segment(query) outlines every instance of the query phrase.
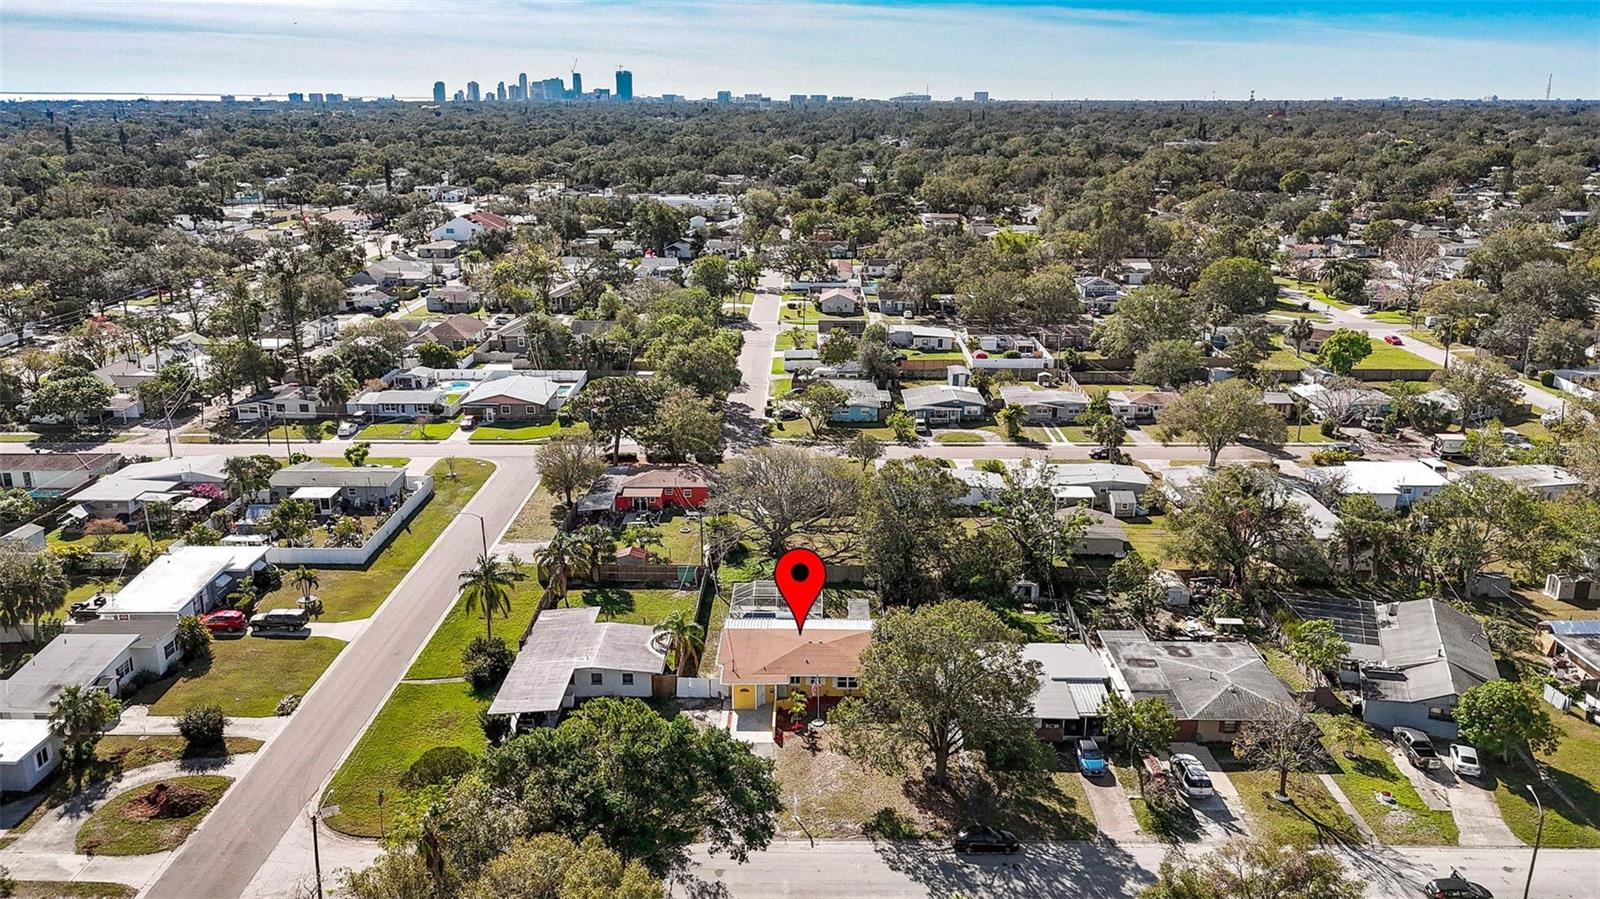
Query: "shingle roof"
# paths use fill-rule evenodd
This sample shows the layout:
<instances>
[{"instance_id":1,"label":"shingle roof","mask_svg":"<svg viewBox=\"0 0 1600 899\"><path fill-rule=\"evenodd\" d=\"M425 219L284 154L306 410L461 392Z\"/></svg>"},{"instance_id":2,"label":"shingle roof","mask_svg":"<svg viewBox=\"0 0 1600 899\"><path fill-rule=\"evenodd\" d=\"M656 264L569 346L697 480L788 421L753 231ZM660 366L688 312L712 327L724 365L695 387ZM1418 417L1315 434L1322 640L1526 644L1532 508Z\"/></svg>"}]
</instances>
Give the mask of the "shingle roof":
<instances>
[{"instance_id":1,"label":"shingle roof","mask_svg":"<svg viewBox=\"0 0 1600 899\"><path fill-rule=\"evenodd\" d=\"M973 405L980 406L985 405L982 395L975 388L946 385L931 385L906 389L902 390L902 400L906 408L910 409L953 404L967 406Z\"/></svg>"},{"instance_id":2,"label":"shingle roof","mask_svg":"<svg viewBox=\"0 0 1600 899\"><path fill-rule=\"evenodd\" d=\"M453 315L426 331L427 336L437 340L472 340L482 333L486 327L482 321L470 315L462 313Z\"/></svg>"},{"instance_id":3,"label":"shingle roof","mask_svg":"<svg viewBox=\"0 0 1600 899\"><path fill-rule=\"evenodd\" d=\"M137 634L90 634L72 633L58 636L7 679L0 683L0 708L13 712L47 712L51 701L67 686L88 686L108 669L123 652L139 640Z\"/></svg>"},{"instance_id":4,"label":"shingle roof","mask_svg":"<svg viewBox=\"0 0 1600 899\"><path fill-rule=\"evenodd\" d=\"M519 375L486 381L473 388L463 401L461 405L475 405L504 398L535 405L545 405L558 393L558 385L549 378Z\"/></svg>"},{"instance_id":5,"label":"shingle roof","mask_svg":"<svg viewBox=\"0 0 1600 899\"><path fill-rule=\"evenodd\" d=\"M1364 697L1399 702L1416 702L1459 694L1500 676L1482 628L1476 619L1441 601L1430 599L1397 603L1395 616L1389 616L1385 609L1379 609L1379 658L1363 668L1362 690Z\"/></svg>"},{"instance_id":6,"label":"shingle roof","mask_svg":"<svg viewBox=\"0 0 1600 899\"><path fill-rule=\"evenodd\" d=\"M1245 721L1262 719L1271 706L1289 706L1293 701L1286 687L1270 672L1261 656L1249 644L1238 642L1152 642L1140 632L1100 631L1100 637L1119 674L1136 699L1159 698L1168 704L1178 720L1207 721Z\"/></svg>"},{"instance_id":7,"label":"shingle roof","mask_svg":"<svg viewBox=\"0 0 1600 899\"><path fill-rule=\"evenodd\" d=\"M119 455L115 453L61 453L7 452L0 456L0 469L17 472L74 471L99 468L115 464Z\"/></svg>"},{"instance_id":8,"label":"shingle roof","mask_svg":"<svg viewBox=\"0 0 1600 899\"><path fill-rule=\"evenodd\" d=\"M870 621L827 619L809 621L803 634L797 633L791 619L729 619L721 633L718 655L722 683L727 684L742 682L780 683L792 676L854 676L860 673L860 653L871 642L872 630Z\"/></svg>"}]
</instances>

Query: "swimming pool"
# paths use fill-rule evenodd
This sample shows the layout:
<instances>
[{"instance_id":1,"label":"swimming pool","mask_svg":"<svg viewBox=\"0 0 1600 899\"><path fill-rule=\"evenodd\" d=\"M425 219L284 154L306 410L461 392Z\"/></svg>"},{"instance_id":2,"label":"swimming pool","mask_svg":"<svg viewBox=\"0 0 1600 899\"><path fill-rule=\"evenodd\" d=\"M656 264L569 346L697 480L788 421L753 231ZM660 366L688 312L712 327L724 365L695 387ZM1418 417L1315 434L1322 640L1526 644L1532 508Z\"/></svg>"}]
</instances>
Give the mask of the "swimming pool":
<instances>
[{"instance_id":1,"label":"swimming pool","mask_svg":"<svg viewBox=\"0 0 1600 899\"><path fill-rule=\"evenodd\" d=\"M470 382L466 381L455 381L444 385L444 390L450 393L470 391L474 385Z\"/></svg>"}]
</instances>

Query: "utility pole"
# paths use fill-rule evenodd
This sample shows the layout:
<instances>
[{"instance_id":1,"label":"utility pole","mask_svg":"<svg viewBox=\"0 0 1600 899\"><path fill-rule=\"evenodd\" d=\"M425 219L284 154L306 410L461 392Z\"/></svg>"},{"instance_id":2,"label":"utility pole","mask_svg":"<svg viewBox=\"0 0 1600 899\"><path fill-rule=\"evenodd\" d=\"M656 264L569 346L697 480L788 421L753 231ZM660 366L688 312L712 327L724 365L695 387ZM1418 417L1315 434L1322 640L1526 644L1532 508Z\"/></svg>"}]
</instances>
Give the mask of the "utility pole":
<instances>
[{"instance_id":1,"label":"utility pole","mask_svg":"<svg viewBox=\"0 0 1600 899\"><path fill-rule=\"evenodd\" d=\"M312 835L314 867L316 887L316 894L319 899L324 899L322 876L320 865L320 853L318 833L318 812L314 810L309 813Z\"/></svg>"}]
</instances>

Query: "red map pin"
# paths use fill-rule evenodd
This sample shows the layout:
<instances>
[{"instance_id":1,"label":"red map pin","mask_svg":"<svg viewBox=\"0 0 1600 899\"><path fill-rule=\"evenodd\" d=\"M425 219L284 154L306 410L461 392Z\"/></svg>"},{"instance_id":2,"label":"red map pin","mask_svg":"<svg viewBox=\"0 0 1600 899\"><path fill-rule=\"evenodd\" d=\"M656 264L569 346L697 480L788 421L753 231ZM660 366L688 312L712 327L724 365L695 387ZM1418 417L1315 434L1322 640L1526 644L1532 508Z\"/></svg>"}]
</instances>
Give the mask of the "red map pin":
<instances>
[{"instance_id":1,"label":"red map pin","mask_svg":"<svg viewBox=\"0 0 1600 899\"><path fill-rule=\"evenodd\" d=\"M803 634L804 623L825 582L825 565L816 552L805 548L796 548L785 552L778 560L775 571L775 580L778 589L795 618L798 632Z\"/></svg>"}]
</instances>

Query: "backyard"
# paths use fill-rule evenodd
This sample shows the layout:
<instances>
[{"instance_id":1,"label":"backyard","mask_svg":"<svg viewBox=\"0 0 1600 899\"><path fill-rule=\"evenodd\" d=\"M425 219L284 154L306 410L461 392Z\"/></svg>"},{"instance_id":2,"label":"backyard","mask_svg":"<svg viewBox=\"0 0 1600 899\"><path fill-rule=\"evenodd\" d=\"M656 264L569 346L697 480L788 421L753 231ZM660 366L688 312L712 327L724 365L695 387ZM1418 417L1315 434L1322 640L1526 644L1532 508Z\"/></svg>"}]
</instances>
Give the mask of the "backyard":
<instances>
[{"instance_id":1,"label":"backyard","mask_svg":"<svg viewBox=\"0 0 1600 899\"><path fill-rule=\"evenodd\" d=\"M567 603L573 607L592 606L600 608L599 620L654 626L679 610L692 617L696 604L696 594L692 591L683 591L660 588L627 589L615 587L599 587L572 592Z\"/></svg>"},{"instance_id":2,"label":"backyard","mask_svg":"<svg viewBox=\"0 0 1600 899\"><path fill-rule=\"evenodd\" d=\"M462 677L465 673L461 661L462 650L475 638L486 634L482 612L467 610L459 598L419 655L406 675L408 679L433 679ZM502 639L514 649L534 615L544 591L529 569L523 578L516 582L511 594L511 608L507 616L493 616L493 635Z\"/></svg>"},{"instance_id":3,"label":"backyard","mask_svg":"<svg viewBox=\"0 0 1600 899\"><path fill-rule=\"evenodd\" d=\"M319 583L314 591L324 605L323 621L347 621L370 617L405 575L430 547L492 473L493 463L471 459L456 459L457 479L447 477L448 465L443 459L429 470L435 480L435 494L379 553L367 567L359 569L318 569ZM300 590L286 580L283 588L262 598L259 608L295 606Z\"/></svg>"}]
</instances>

